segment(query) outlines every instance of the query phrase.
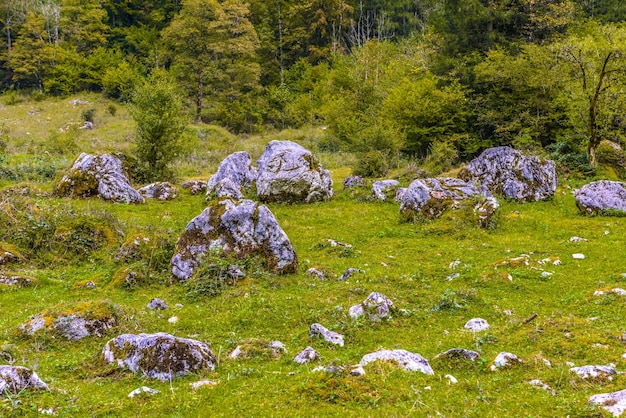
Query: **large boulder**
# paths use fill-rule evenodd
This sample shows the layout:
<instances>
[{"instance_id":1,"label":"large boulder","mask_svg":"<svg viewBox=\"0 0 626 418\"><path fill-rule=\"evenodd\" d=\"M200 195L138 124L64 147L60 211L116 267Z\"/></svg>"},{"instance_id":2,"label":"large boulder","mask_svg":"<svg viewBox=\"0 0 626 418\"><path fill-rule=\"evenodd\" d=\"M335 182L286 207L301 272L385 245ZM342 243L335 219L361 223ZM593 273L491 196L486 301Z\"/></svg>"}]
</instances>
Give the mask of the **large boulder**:
<instances>
[{"instance_id":1,"label":"large boulder","mask_svg":"<svg viewBox=\"0 0 626 418\"><path fill-rule=\"evenodd\" d=\"M553 161L543 159L536 156L524 156L519 152L509 147L488 148L459 172L459 178L469 182L474 182L485 186L492 192L517 201L523 202L544 200L554 197L557 185L556 165Z\"/></svg>"},{"instance_id":2,"label":"large boulder","mask_svg":"<svg viewBox=\"0 0 626 418\"><path fill-rule=\"evenodd\" d=\"M212 251L219 250L225 253L234 253L238 256L255 255L260 255L264 257L269 270L279 273L293 273L297 271L298 265L296 254L286 234L281 228L270 210L265 206L250 200L234 201L228 199L218 202L213 202L199 215L190 222L178 240L174 256L171 261L173 275L181 280L186 280L192 277L202 259Z\"/></svg>"},{"instance_id":3,"label":"large boulder","mask_svg":"<svg viewBox=\"0 0 626 418\"><path fill-rule=\"evenodd\" d=\"M489 191L483 188L462 180L453 178L429 178L416 180L398 197L401 203L400 211L403 216L409 218L419 214L429 219L437 218L450 209L459 209L467 205L471 205L475 216L480 226L488 226L494 215L498 212L499 204Z\"/></svg>"},{"instance_id":4,"label":"large boulder","mask_svg":"<svg viewBox=\"0 0 626 418\"><path fill-rule=\"evenodd\" d=\"M27 368L19 366L0 365L0 395L8 394L15 395L24 390L30 389L39 390L49 390L48 386L39 378L35 372Z\"/></svg>"},{"instance_id":5,"label":"large boulder","mask_svg":"<svg viewBox=\"0 0 626 418\"><path fill-rule=\"evenodd\" d=\"M621 212L626 212L626 183L606 180L600 180L585 185L580 189L576 190L574 194L577 206L582 213L587 214L595 214L614 211Z\"/></svg>"},{"instance_id":6,"label":"large boulder","mask_svg":"<svg viewBox=\"0 0 626 418\"><path fill-rule=\"evenodd\" d=\"M324 170L318 160L310 151L295 143L288 141L272 141L266 145L265 151L257 162L258 171L257 182L257 193L260 200L264 202L278 201L282 202L307 203L329 200L333 194L333 184L328 170Z\"/></svg>"},{"instance_id":7,"label":"large boulder","mask_svg":"<svg viewBox=\"0 0 626 418\"><path fill-rule=\"evenodd\" d=\"M206 344L196 340L175 337L165 333L156 333L154 334L123 334L108 341L102 351L104 359L107 363L116 363L119 367L130 370L135 373L139 372L145 376L163 381L167 381L174 377L181 376L203 369L215 369L216 359L213 353Z\"/></svg>"},{"instance_id":8,"label":"large boulder","mask_svg":"<svg viewBox=\"0 0 626 418\"><path fill-rule=\"evenodd\" d=\"M83 198L93 196L99 196L103 199L121 203L144 203L144 198L131 186L128 178L125 174L122 161L118 158L110 154L94 155L81 153L66 174L57 185L55 191L57 195L62 196Z\"/></svg>"},{"instance_id":9,"label":"large boulder","mask_svg":"<svg viewBox=\"0 0 626 418\"><path fill-rule=\"evenodd\" d=\"M250 156L247 152L235 152L227 157L221 162L217 172L210 178L207 184L207 200L214 196L218 198L226 198L241 199L243 196L243 190L251 185L256 180L256 170L252 165L252 160Z\"/></svg>"}]
</instances>

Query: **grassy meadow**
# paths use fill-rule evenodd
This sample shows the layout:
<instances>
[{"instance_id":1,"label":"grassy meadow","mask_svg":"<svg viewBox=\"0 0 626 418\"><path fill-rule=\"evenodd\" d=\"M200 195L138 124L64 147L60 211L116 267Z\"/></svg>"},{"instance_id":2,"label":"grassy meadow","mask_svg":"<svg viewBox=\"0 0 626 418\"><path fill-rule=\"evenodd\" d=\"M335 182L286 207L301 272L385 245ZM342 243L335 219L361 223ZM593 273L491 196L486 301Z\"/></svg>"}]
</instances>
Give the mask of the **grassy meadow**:
<instances>
[{"instance_id":1,"label":"grassy meadow","mask_svg":"<svg viewBox=\"0 0 626 418\"><path fill-rule=\"evenodd\" d=\"M21 221L26 210L32 222L0 227L3 243L15 245L23 255L18 262L1 267L0 274L22 274L35 279L30 288L0 287L0 363L32 367L49 386L50 392L26 392L0 400L0 416L35 416L47 410L60 417L105 416L263 416L584 417L609 415L586 401L591 395L625 389L626 378L618 374L610 381L582 380L569 370L571 365L612 364L625 371L626 298L611 293L594 297L595 290L626 286L626 217L582 217L575 206L573 190L590 180L562 179L554 200L523 205L502 200L498 227L493 230L479 229L461 213L449 213L434 221L413 223L402 220L396 203L363 200L369 191L343 191L341 181L351 173L352 155L317 153L325 167L331 170L336 192L331 202L306 205L268 204L290 239L301 263L298 274L277 276L253 269L247 278L213 296L200 296L181 283L171 283L168 265L176 239L189 221L206 207L203 194L194 196L181 189L176 200L134 206L108 203L98 199L74 200L50 197L52 185L79 152L132 151L132 121L123 107L95 95L80 97L92 104L73 106L68 99L0 104L0 121L8 147L0 184L0 209ZM207 342L219 360L216 369L162 383L103 364L100 353L107 340L123 333L162 332ZM314 129L238 138L217 127L190 126L185 134L188 152L177 162L180 183L191 178L207 180L228 153L245 149L256 160L270 139L291 139L313 150L323 130ZM119 326L107 335L70 342L51 335L22 336L17 328L31 316L46 310L59 311L86 301L109 301L119 313ZM353 365L372 350L397 348L419 353L431 362L435 376L407 372L389 363L368 364L364 377L310 371L319 364L297 365L292 358L309 344L321 354L321 365ZM348 309L376 290L392 299L397 309L390 318L377 322L350 319ZM283 341L289 352L277 360L262 352L248 359L230 359L228 355L242 340L252 338ZM150 251L130 263L114 259L122 243L139 234L151 238ZM308 328L315 321L347 337L344 348L308 336ZM433 357L455 346L475 350L482 356L476 362L453 362ZM81 221L107 236L96 246L83 235L72 238L60 233ZM489 370L490 362L502 351L515 353L524 363L495 373ZM490 329L476 334L463 329L464 323L475 316L487 319ZM81 116L87 107L95 108L95 130L81 130ZM119 275L131 268L141 273L136 286L120 284ZM129 391L145 385L160 391L158 395L128 398ZM504 260L527 254L529 265L494 267ZM146 306L154 296L163 299L171 309L155 312ZM344 282L337 279L348 266L364 270ZM204 378L218 384L193 390L189 384ZM536 378L549 385L557 395L528 384ZM328 273L323 281L306 272L311 266ZM328 239L348 243L352 247L330 247ZM586 237L587 242L569 242L572 236ZM560 266L538 261L560 258ZM574 252L586 255L582 260L573 259Z\"/></svg>"}]
</instances>

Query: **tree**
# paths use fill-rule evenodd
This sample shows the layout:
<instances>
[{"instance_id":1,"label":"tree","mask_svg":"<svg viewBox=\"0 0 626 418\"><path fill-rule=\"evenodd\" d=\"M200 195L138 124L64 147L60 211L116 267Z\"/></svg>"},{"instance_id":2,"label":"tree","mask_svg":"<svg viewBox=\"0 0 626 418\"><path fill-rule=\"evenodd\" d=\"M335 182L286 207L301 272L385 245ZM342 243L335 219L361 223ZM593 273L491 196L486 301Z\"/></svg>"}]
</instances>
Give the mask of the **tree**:
<instances>
[{"instance_id":1,"label":"tree","mask_svg":"<svg viewBox=\"0 0 626 418\"><path fill-rule=\"evenodd\" d=\"M180 137L186 125L185 119L182 115L182 101L169 75L163 71L155 71L143 84L136 89L130 109L131 114L136 123L136 133L135 137L136 153L138 160L148 165L146 180L150 181L168 177L170 173L168 166L179 154L181 147Z\"/></svg>"}]
</instances>

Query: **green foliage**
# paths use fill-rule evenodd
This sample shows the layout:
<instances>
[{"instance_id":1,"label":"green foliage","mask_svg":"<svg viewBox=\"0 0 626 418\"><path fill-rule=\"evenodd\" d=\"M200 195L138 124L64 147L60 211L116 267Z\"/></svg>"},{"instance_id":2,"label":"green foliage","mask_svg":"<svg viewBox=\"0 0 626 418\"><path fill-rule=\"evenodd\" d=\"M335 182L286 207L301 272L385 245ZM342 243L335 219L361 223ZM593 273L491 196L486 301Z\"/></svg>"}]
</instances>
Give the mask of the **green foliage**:
<instances>
[{"instance_id":1,"label":"green foliage","mask_svg":"<svg viewBox=\"0 0 626 418\"><path fill-rule=\"evenodd\" d=\"M168 168L180 152L180 137L185 128L186 122L182 112L182 102L175 86L165 72L155 72L144 84L137 88L133 96L133 100L130 112L136 123L136 133L135 137L136 153L138 160L147 165L147 180L161 180L171 176Z\"/></svg>"},{"instance_id":2,"label":"green foliage","mask_svg":"<svg viewBox=\"0 0 626 418\"><path fill-rule=\"evenodd\" d=\"M117 99L122 102L130 100L134 91L143 81L143 77L140 71L136 68L132 66L126 61L123 61L115 67L108 68L105 72L102 78L102 86L104 94L109 97Z\"/></svg>"},{"instance_id":3,"label":"green foliage","mask_svg":"<svg viewBox=\"0 0 626 418\"><path fill-rule=\"evenodd\" d=\"M88 108L81 113L81 117L83 121L88 122L94 122L94 118L96 111L96 109L94 108Z\"/></svg>"},{"instance_id":4,"label":"green foliage","mask_svg":"<svg viewBox=\"0 0 626 418\"><path fill-rule=\"evenodd\" d=\"M422 167L431 177L435 177L444 172L448 171L454 167L458 160L459 154L457 149L452 141L443 141L441 142L435 142L430 145L429 153L425 159Z\"/></svg>"},{"instance_id":5,"label":"green foliage","mask_svg":"<svg viewBox=\"0 0 626 418\"><path fill-rule=\"evenodd\" d=\"M359 155L356 165L353 170L355 175L378 178L383 177L389 172L389 155L384 151L376 150L372 150Z\"/></svg>"}]
</instances>

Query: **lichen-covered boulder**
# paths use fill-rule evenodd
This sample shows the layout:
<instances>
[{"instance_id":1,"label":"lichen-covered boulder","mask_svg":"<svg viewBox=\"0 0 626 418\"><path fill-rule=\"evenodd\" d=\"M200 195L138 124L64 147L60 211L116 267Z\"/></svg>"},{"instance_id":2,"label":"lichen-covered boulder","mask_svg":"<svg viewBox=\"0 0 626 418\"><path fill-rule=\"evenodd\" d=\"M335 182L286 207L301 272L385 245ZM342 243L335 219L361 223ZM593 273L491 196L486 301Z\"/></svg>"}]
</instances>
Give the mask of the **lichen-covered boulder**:
<instances>
[{"instance_id":1,"label":"lichen-covered boulder","mask_svg":"<svg viewBox=\"0 0 626 418\"><path fill-rule=\"evenodd\" d=\"M121 203L144 203L144 198L131 186L128 178L125 173L122 161L118 158L110 154L94 155L82 153L77 158L68 172L56 186L55 191L58 196L83 198L93 196L99 196L105 200Z\"/></svg>"},{"instance_id":2,"label":"lichen-covered boulder","mask_svg":"<svg viewBox=\"0 0 626 418\"><path fill-rule=\"evenodd\" d=\"M618 212L626 212L626 183L606 180L600 180L585 185L574 192L576 204L580 211L585 214L593 214L604 213L613 211Z\"/></svg>"},{"instance_id":3,"label":"lichen-covered boulder","mask_svg":"<svg viewBox=\"0 0 626 418\"><path fill-rule=\"evenodd\" d=\"M510 147L495 147L484 151L461 170L458 177L466 181L477 183L485 186L492 192L517 201L523 202L545 200L553 197L556 191L557 183L556 165L553 161L543 159L536 156L525 156Z\"/></svg>"},{"instance_id":4,"label":"lichen-covered boulder","mask_svg":"<svg viewBox=\"0 0 626 418\"><path fill-rule=\"evenodd\" d=\"M214 196L218 198L224 198L241 199L243 196L243 190L251 185L255 180L257 175L256 170L252 165L252 159L247 152L235 152L227 157L221 162L217 172L210 178L207 184L207 200Z\"/></svg>"},{"instance_id":5,"label":"lichen-covered boulder","mask_svg":"<svg viewBox=\"0 0 626 418\"><path fill-rule=\"evenodd\" d=\"M298 263L296 254L286 234L281 228L270 210L265 206L250 200L242 200L237 202L227 199L220 202L213 202L199 215L190 222L178 240L174 256L171 261L172 273L175 277L181 280L186 280L192 277L202 259L213 250L217 250L227 253L233 253L239 256L254 255L260 255L265 258L268 269L277 273L292 273L297 271Z\"/></svg>"},{"instance_id":6,"label":"lichen-covered boulder","mask_svg":"<svg viewBox=\"0 0 626 418\"><path fill-rule=\"evenodd\" d=\"M379 320L388 316L394 308L394 304L388 297L378 292L372 292L364 301L359 304L352 306L349 310L349 315L353 318L358 318L366 314L370 320Z\"/></svg>"},{"instance_id":7,"label":"lichen-covered boulder","mask_svg":"<svg viewBox=\"0 0 626 418\"><path fill-rule=\"evenodd\" d=\"M123 334L107 342L102 351L104 360L108 363L115 363L120 367L145 376L163 381L204 369L215 369L216 359L213 353L205 343L195 340L175 337L166 333L156 333L154 334Z\"/></svg>"},{"instance_id":8,"label":"lichen-covered boulder","mask_svg":"<svg viewBox=\"0 0 626 418\"><path fill-rule=\"evenodd\" d=\"M367 354L361 358L360 364L364 366L373 361L393 361L406 370L411 371L419 371L426 374L434 375L434 372L427 360L419 354L397 349L398 350L382 350Z\"/></svg>"},{"instance_id":9,"label":"lichen-covered boulder","mask_svg":"<svg viewBox=\"0 0 626 418\"><path fill-rule=\"evenodd\" d=\"M22 391L31 389L36 390L49 390L48 386L41 380L35 372L27 368L19 366L0 365L0 395L16 395Z\"/></svg>"},{"instance_id":10,"label":"lichen-covered boulder","mask_svg":"<svg viewBox=\"0 0 626 418\"><path fill-rule=\"evenodd\" d=\"M615 417L620 416L626 411L626 390L621 390L616 392L592 395L587 402L598 405L610 413Z\"/></svg>"},{"instance_id":11,"label":"lichen-covered boulder","mask_svg":"<svg viewBox=\"0 0 626 418\"><path fill-rule=\"evenodd\" d=\"M137 190L144 198L160 200L162 201L171 200L177 197L178 191L175 186L168 182L157 182L145 186Z\"/></svg>"},{"instance_id":12,"label":"lichen-covered boulder","mask_svg":"<svg viewBox=\"0 0 626 418\"><path fill-rule=\"evenodd\" d=\"M456 178L430 178L414 180L403 192L399 197L401 214L408 218L418 215L423 216L428 219L433 219L439 217L447 210L459 209L467 205L471 205L475 218L480 226L487 227L499 210L499 204L489 191L482 187L478 187L471 183Z\"/></svg>"},{"instance_id":13,"label":"lichen-covered boulder","mask_svg":"<svg viewBox=\"0 0 626 418\"><path fill-rule=\"evenodd\" d=\"M19 327L22 333L28 336L32 336L44 330L50 331L66 339L74 341L82 339L86 337L95 336L99 337L103 335L117 324L117 308L106 301L89 301L77 304L55 312L49 311L45 311L32 317Z\"/></svg>"},{"instance_id":14,"label":"lichen-covered boulder","mask_svg":"<svg viewBox=\"0 0 626 418\"><path fill-rule=\"evenodd\" d=\"M392 197L395 196L400 185L399 181L391 179L387 180L381 180L373 182L372 191L372 196L376 199L386 201L388 197Z\"/></svg>"},{"instance_id":15,"label":"lichen-covered boulder","mask_svg":"<svg viewBox=\"0 0 626 418\"><path fill-rule=\"evenodd\" d=\"M184 189L188 189L191 195L196 195L205 192L207 188L207 183L206 181L198 180L188 180L180 186Z\"/></svg>"},{"instance_id":16,"label":"lichen-covered boulder","mask_svg":"<svg viewBox=\"0 0 626 418\"><path fill-rule=\"evenodd\" d=\"M257 162L258 173L257 178L257 195L261 201L265 202L280 201L278 202L307 203L329 200L333 194L333 185L329 171L323 169L319 161L310 151L295 143L288 141L271 141L266 147L265 151Z\"/></svg>"}]
</instances>

